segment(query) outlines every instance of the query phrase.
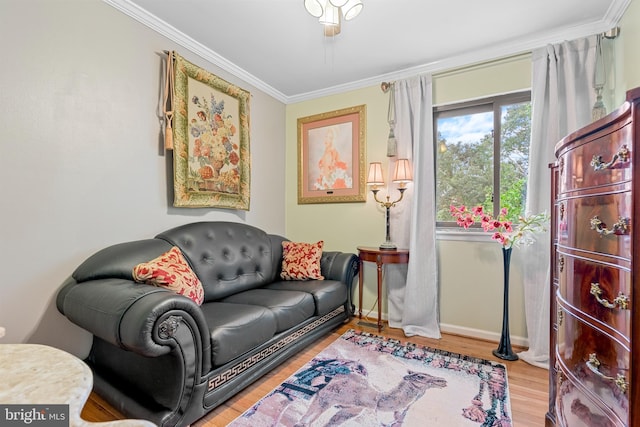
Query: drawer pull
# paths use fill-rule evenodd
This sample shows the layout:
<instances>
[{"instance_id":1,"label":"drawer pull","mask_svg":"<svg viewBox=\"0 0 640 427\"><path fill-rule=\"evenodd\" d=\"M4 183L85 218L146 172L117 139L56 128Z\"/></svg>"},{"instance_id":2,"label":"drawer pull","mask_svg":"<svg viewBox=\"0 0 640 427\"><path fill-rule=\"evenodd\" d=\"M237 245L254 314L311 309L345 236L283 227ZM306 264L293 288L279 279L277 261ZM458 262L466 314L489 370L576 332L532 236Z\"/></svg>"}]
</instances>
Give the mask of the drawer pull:
<instances>
[{"instance_id":1,"label":"drawer pull","mask_svg":"<svg viewBox=\"0 0 640 427\"><path fill-rule=\"evenodd\" d=\"M614 381L616 385L622 393L626 393L628 387L628 383L623 375L619 373L614 377L607 376L600 372L599 368L601 364L597 357L595 353L589 354L589 359L586 363L586 365L593 373L597 375L601 378L605 380Z\"/></svg>"},{"instance_id":2,"label":"drawer pull","mask_svg":"<svg viewBox=\"0 0 640 427\"><path fill-rule=\"evenodd\" d=\"M601 236L614 234L617 235L622 235L627 234L630 220L627 218L619 217L618 221L614 223L612 228L608 230L605 223L600 220L598 216L594 216L590 221L591 229L599 233Z\"/></svg>"},{"instance_id":3,"label":"drawer pull","mask_svg":"<svg viewBox=\"0 0 640 427\"><path fill-rule=\"evenodd\" d=\"M593 167L594 171L598 171L606 169L612 168L614 164L618 161L625 162L629 161L630 154L627 145L623 145L618 151L612 158L609 162L604 162L601 155L594 155L591 161L590 165Z\"/></svg>"},{"instance_id":4,"label":"drawer pull","mask_svg":"<svg viewBox=\"0 0 640 427\"><path fill-rule=\"evenodd\" d=\"M613 304L606 299L601 298L602 292L599 283L591 283L590 294L594 296L597 301L603 306L607 308L612 309L618 307L622 310L627 310L629 303L629 298L621 292L618 295L613 301Z\"/></svg>"},{"instance_id":5,"label":"drawer pull","mask_svg":"<svg viewBox=\"0 0 640 427\"><path fill-rule=\"evenodd\" d=\"M561 327L564 319L564 313L562 309L558 309L557 312L557 325Z\"/></svg>"}]
</instances>

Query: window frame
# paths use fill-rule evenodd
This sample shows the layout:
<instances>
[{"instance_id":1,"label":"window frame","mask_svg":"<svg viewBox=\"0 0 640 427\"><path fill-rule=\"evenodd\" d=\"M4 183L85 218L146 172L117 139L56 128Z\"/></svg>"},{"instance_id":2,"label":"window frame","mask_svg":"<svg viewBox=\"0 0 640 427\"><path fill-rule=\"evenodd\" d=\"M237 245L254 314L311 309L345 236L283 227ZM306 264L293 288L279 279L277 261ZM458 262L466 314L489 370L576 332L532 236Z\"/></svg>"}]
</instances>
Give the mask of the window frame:
<instances>
[{"instance_id":1,"label":"window frame","mask_svg":"<svg viewBox=\"0 0 640 427\"><path fill-rule=\"evenodd\" d=\"M501 156L502 122L501 117L502 107L509 105L527 102L531 102L531 90L525 90L511 93L480 98L474 100L433 106L433 133L435 166L434 171L434 190L437 191L438 151L438 118L442 118L493 111L493 128L492 132L493 146L493 212L500 212L500 197ZM452 231L460 232L460 228L455 221L436 221L436 229L443 232ZM471 230L464 234L482 236L479 240L483 240L487 233L481 233L479 224L474 224Z\"/></svg>"}]
</instances>

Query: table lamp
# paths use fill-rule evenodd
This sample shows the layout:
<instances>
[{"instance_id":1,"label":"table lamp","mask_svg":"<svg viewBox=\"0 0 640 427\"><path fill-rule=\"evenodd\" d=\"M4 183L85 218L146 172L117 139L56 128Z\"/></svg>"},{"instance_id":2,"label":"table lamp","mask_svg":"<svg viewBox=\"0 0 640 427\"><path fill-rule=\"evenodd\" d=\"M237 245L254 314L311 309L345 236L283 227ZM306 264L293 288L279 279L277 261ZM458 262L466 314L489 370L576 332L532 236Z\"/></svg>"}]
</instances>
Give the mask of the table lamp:
<instances>
[{"instance_id":1,"label":"table lamp","mask_svg":"<svg viewBox=\"0 0 640 427\"><path fill-rule=\"evenodd\" d=\"M367 185L370 185L376 202L385 208L386 228L386 241L379 246L380 250L394 250L398 247L391 241L390 232L390 208L394 206L402 200L407 183L412 181L411 165L408 159L398 159L395 163L394 171L392 177L392 182L397 183L400 194L399 198L392 202L389 195L386 196L386 201L382 201L378 199L377 194L379 191L379 186L383 186L385 183L382 171L382 166L381 162L374 162L370 163L367 181Z\"/></svg>"}]
</instances>

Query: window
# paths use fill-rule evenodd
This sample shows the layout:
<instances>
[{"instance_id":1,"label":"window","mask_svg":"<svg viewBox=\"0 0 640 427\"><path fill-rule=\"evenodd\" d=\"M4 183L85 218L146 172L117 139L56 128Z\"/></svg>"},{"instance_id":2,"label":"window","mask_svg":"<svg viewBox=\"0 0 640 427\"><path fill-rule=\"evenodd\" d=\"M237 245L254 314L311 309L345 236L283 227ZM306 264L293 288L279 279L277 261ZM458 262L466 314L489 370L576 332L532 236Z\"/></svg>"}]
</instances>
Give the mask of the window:
<instances>
[{"instance_id":1,"label":"window","mask_svg":"<svg viewBox=\"0 0 640 427\"><path fill-rule=\"evenodd\" d=\"M483 206L487 212L498 213L501 207L506 207L512 221L525 212L526 184L529 161L529 151L531 112L530 93L525 92L482 99L471 102L435 107L434 112L434 122L436 162L436 220L439 227L455 227L449 211L450 205Z\"/></svg>"}]
</instances>

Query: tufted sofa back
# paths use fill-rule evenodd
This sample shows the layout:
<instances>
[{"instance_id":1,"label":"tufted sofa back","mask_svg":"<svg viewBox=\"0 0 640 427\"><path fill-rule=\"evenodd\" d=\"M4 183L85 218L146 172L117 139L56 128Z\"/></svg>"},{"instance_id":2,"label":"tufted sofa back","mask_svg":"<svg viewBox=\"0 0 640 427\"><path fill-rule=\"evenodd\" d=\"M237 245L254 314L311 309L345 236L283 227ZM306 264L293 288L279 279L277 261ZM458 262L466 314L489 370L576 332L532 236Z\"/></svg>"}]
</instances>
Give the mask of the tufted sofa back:
<instances>
[{"instance_id":1,"label":"tufted sofa back","mask_svg":"<svg viewBox=\"0 0 640 427\"><path fill-rule=\"evenodd\" d=\"M203 285L205 293L205 302L219 299L249 289L256 288L273 281L279 271L282 254L281 237L269 235L256 227L241 223L215 221L191 223L168 230L155 237L180 248Z\"/></svg>"}]
</instances>

